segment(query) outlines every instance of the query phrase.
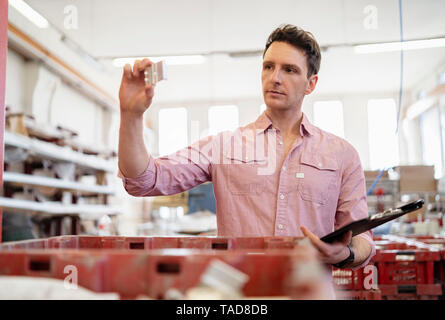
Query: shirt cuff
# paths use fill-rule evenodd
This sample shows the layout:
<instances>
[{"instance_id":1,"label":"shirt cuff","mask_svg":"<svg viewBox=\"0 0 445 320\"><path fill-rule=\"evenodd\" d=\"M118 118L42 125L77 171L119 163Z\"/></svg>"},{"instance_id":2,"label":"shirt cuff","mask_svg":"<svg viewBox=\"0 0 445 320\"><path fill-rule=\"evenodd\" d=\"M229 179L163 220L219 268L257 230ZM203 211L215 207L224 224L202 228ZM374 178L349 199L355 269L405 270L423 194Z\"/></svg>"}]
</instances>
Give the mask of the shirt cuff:
<instances>
[{"instance_id":1,"label":"shirt cuff","mask_svg":"<svg viewBox=\"0 0 445 320\"><path fill-rule=\"evenodd\" d=\"M155 173L153 160L150 156L149 162L146 168L139 176L132 178L125 177L118 166L118 171L117 176L122 179L123 185L126 191L130 194L134 196L141 196L145 195L148 190L152 187L154 179Z\"/></svg>"}]
</instances>

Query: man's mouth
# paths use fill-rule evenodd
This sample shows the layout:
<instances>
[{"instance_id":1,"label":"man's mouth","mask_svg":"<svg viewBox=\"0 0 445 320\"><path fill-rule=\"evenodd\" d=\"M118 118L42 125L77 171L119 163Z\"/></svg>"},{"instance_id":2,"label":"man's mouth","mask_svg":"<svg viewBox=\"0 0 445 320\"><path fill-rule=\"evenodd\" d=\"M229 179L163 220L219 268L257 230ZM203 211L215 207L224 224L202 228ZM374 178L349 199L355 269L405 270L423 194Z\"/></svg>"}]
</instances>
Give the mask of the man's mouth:
<instances>
[{"instance_id":1,"label":"man's mouth","mask_svg":"<svg viewBox=\"0 0 445 320\"><path fill-rule=\"evenodd\" d=\"M279 91L275 90L268 90L267 93L276 94L281 95L285 95L285 94Z\"/></svg>"}]
</instances>

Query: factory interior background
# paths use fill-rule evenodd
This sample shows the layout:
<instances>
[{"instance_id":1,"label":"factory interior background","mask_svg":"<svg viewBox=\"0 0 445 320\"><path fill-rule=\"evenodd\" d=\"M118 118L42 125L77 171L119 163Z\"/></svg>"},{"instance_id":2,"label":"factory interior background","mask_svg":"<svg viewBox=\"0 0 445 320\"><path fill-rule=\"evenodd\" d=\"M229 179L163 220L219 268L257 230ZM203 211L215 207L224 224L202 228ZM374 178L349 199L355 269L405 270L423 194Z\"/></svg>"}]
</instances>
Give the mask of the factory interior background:
<instances>
[{"instance_id":1,"label":"factory interior background","mask_svg":"<svg viewBox=\"0 0 445 320\"><path fill-rule=\"evenodd\" d=\"M255 120L265 108L261 92L260 72L265 41L272 30L283 23L293 23L313 33L322 48L322 61L316 90L304 100L303 111L312 123L347 140L357 149L370 186L381 169L386 169L374 190L380 190L381 197L374 192L369 196L369 212L376 212L378 202L387 209L406 197L416 197L409 192L438 192L442 190L444 155L445 119L443 100L445 73L444 21L442 13L445 7L442 1L403 1L403 35L400 29L398 1L313 1L309 3L297 1L177 1L9 1L6 80L7 132L32 136L51 142L64 140L60 147L84 151L93 165L75 173L76 163L68 161L58 167L58 176L71 180L75 177L86 186L102 185L99 194L73 190L61 192L56 188L28 185L8 188L6 197L19 200L33 200L66 203L98 204L82 213L81 230L88 234L98 233L99 219L106 215L112 220L110 233L126 235L172 233L176 227L174 221L192 212L214 212L212 185L203 185L187 193L170 197L135 198L126 193L117 174L117 150L119 123L118 93L123 65L145 56L155 61L166 60L169 79L157 84L153 103L145 115L145 135L147 148L154 157L172 153L206 136L245 125ZM40 168L24 168L26 150L14 147L5 135L5 185L9 173L31 171L33 175L54 178L57 173L51 165L59 159L41 157ZM397 183L397 166L424 165L423 171L411 175L403 186ZM400 50L392 50L388 43L400 41L402 35L404 41L439 39L431 44L418 42L401 54ZM422 190L411 190L410 180L426 179ZM45 232L37 228L35 218L26 224L34 235ZM379 43L380 47L366 51L356 46ZM442 201L438 193L430 194L432 203ZM21 11L24 4L39 15ZM70 233L68 220L60 231ZM203 232L212 230L203 221ZM95 180L98 174L104 175L99 183Z\"/></svg>"},{"instance_id":2,"label":"factory interior background","mask_svg":"<svg viewBox=\"0 0 445 320\"><path fill-rule=\"evenodd\" d=\"M120 118L118 93L124 64L147 56L154 62L165 60L168 78L156 85L153 103L144 116L144 137L148 152L156 157L170 154L204 137L252 123L265 109L261 86L262 53L268 36L280 24L291 23L311 32L320 44L322 57L318 83L315 91L304 99L303 111L314 125L345 139L357 149L365 173L369 214L374 214L420 198L426 201L421 210L375 229L375 234L444 235L445 179L445 0L417 0L396 1L376 0L370 1L356 0L306 1L284 0L269 1L237 0L144 1L66 0L9 0L5 100L5 143L3 185L0 203L3 214L2 242L73 234L84 235L154 236L161 235L217 235L216 206L211 182L177 195L156 197L133 197L126 192L118 175L117 152Z\"/></svg>"}]
</instances>

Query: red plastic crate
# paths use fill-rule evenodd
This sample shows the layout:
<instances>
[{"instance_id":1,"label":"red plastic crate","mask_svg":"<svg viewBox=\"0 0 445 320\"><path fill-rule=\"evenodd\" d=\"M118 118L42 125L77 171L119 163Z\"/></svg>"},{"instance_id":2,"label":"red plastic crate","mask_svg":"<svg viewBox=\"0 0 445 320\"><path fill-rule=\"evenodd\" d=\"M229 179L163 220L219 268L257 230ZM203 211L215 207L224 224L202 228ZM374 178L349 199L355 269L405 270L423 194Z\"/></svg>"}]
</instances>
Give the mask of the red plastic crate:
<instances>
[{"instance_id":1,"label":"red plastic crate","mask_svg":"<svg viewBox=\"0 0 445 320\"><path fill-rule=\"evenodd\" d=\"M241 237L237 238L221 237L133 237L105 236L101 237L95 236L59 236L46 239L39 239L4 243L0 245L0 250L33 249L117 249L136 250L140 249L144 250L153 249L180 248L223 250L258 249L293 249L302 238L294 237Z\"/></svg>"},{"instance_id":2,"label":"red plastic crate","mask_svg":"<svg viewBox=\"0 0 445 320\"><path fill-rule=\"evenodd\" d=\"M243 288L243 293L247 296L290 296L298 294L290 281L295 263L305 263L298 252L282 251L276 251L266 254L255 254L239 251L216 251L211 254L193 250L178 249L174 250L159 250L128 252L120 250L103 251L99 250L73 250L61 253L50 251L36 250L32 252L18 251L0 252L0 275L6 275L44 277L59 279L65 279L64 268L68 265L75 266L78 271L78 285L97 292L118 292L122 298L134 298L140 295L146 295L153 298L163 298L168 289L173 288L184 291L197 285L201 276L208 266L212 259L218 259L249 275L249 280Z\"/></svg>"},{"instance_id":3,"label":"red plastic crate","mask_svg":"<svg viewBox=\"0 0 445 320\"><path fill-rule=\"evenodd\" d=\"M378 251L372 259L378 270L378 278L379 284L395 284L399 285L410 284L432 284L435 282L434 269L434 264L441 259L439 251L416 250L388 250Z\"/></svg>"},{"instance_id":4,"label":"red plastic crate","mask_svg":"<svg viewBox=\"0 0 445 320\"><path fill-rule=\"evenodd\" d=\"M289 237L277 238L234 238L206 237L102 237L80 236L63 236L46 239L5 243L0 246L0 275L31 276L65 279L64 268L68 265L76 266L78 273L78 285L97 292L117 292L124 298L134 298L140 295L144 295L154 298L163 298L169 288L174 288L183 292L197 285L203 273L213 259L218 259L247 274L250 278L242 290L245 296L286 296L297 297L303 295L308 288L306 284L302 290L292 282L295 272L295 266L302 265L312 260L298 244L298 238ZM320 277L319 282L326 281Z\"/></svg>"},{"instance_id":5,"label":"red plastic crate","mask_svg":"<svg viewBox=\"0 0 445 320\"><path fill-rule=\"evenodd\" d=\"M441 284L418 284L416 285L380 285L379 288L382 294L382 298L385 300L403 300L407 299L420 300L437 300L442 294L442 288Z\"/></svg>"},{"instance_id":6,"label":"red plastic crate","mask_svg":"<svg viewBox=\"0 0 445 320\"><path fill-rule=\"evenodd\" d=\"M422 295L412 294L406 293L408 294L399 294L392 296L382 296L382 300L439 300L439 296L427 295Z\"/></svg>"},{"instance_id":7,"label":"red plastic crate","mask_svg":"<svg viewBox=\"0 0 445 320\"><path fill-rule=\"evenodd\" d=\"M440 251L442 256L440 261L436 262L435 265L435 276L438 282L445 284L445 238L443 237L428 236L424 236L422 237L418 237L417 240L422 242Z\"/></svg>"},{"instance_id":8,"label":"red plastic crate","mask_svg":"<svg viewBox=\"0 0 445 320\"><path fill-rule=\"evenodd\" d=\"M430 250L432 247L426 244L426 243L415 238L409 238L397 236L383 236L377 239L373 239L376 247L376 251L385 250L399 250L420 249Z\"/></svg>"},{"instance_id":9,"label":"red plastic crate","mask_svg":"<svg viewBox=\"0 0 445 320\"><path fill-rule=\"evenodd\" d=\"M356 291L364 290L364 267L356 270L350 269L343 269L333 268L332 272L333 278L333 282L336 288L340 290L358 290Z\"/></svg>"},{"instance_id":10,"label":"red plastic crate","mask_svg":"<svg viewBox=\"0 0 445 320\"><path fill-rule=\"evenodd\" d=\"M382 295L380 290L345 290L343 291L337 292L337 298L343 300L382 300Z\"/></svg>"},{"instance_id":11,"label":"red plastic crate","mask_svg":"<svg viewBox=\"0 0 445 320\"><path fill-rule=\"evenodd\" d=\"M419 242L421 242L430 245L435 248L440 249L445 249L445 237L439 236L425 236L411 235L409 236L405 236L409 239L413 239Z\"/></svg>"}]
</instances>

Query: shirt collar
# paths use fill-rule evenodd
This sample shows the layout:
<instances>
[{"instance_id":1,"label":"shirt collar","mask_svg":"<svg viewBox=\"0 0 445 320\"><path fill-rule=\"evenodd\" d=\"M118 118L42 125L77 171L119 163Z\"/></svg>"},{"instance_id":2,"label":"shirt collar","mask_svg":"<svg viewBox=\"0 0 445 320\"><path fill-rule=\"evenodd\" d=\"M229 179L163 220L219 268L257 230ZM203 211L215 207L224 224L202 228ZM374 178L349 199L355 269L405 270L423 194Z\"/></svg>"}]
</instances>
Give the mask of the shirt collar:
<instances>
[{"instance_id":1,"label":"shirt collar","mask_svg":"<svg viewBox=\"0 0 445 320\"><path fill-rule=\"evenodd\" d=\"M301 123L300 132L302 136L304 134L303 130L307 132L308 134L312 136L314 133L314 127L309 121L306 115L303 112L303 118Z\"/></svg>"},{"instance_id":2,"label":"shirt collar","mask_svg":"<svg viewBox=\"0 0 445 320\"><path fill-rule=\"evenodd\" d=\"M257 131L257 134L262 133L271 127L273 127L273 125L271 121L264 111L257 119L255 122L255 127ZM303 116L300 128L300 133L302 137L306 133L310 135L313 135L314 132L314 128L307 118L307 117L303 112Z\"/></svg>"},{"instance_id":3,"label":"shirt collar","mask_svg":"<svg viewBox=\"0 0 445 320\"><path fill-rule=\"evenodd\" d=\"M263 113L259 116L255 122L255 129L257 130L257 134L262 133L271 127L272 127L272 123L269 118L266 114L264 110Z\"/></svg>"}]
</instances>

